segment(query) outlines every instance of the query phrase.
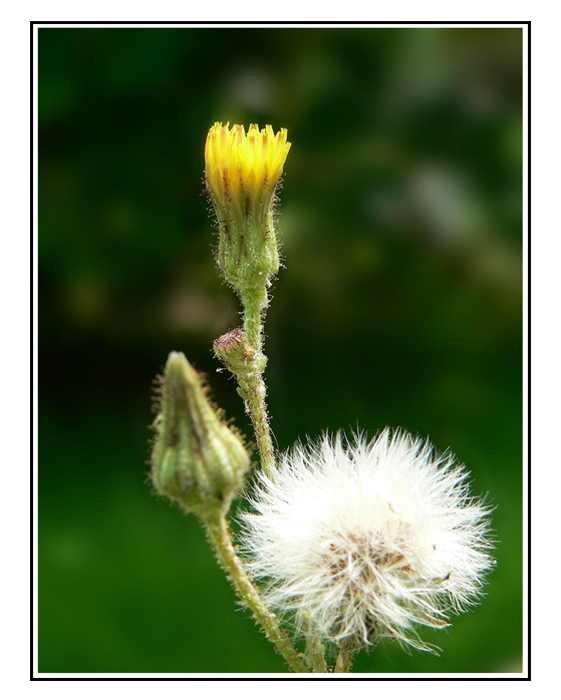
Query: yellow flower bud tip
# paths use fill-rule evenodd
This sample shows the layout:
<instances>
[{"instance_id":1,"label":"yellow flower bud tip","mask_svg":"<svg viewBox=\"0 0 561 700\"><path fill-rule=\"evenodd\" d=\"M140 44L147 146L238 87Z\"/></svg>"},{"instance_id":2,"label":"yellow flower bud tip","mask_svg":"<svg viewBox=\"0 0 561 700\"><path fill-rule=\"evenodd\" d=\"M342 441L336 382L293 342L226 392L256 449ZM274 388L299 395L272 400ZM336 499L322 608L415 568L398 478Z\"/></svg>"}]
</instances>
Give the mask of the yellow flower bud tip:
<instances>
[{"instance_id":1,"label":"yellow flower bud tip","mask_svg":"<svg viewBox=\"0 0 561 700\"><path fill-rule=\"evenodd\" d=\"M220 412L216 411L210 403L199 376L182 353L172 352L167 360L164 377L160 379L158 415L154 423L156 435L153 446L151 475L154 486L159 493L179 503L186 512L193 512L203 518L215 512L226 512L242 486L244 476L249 467L249 456L240 436L226 424Z\"/></svg>"},{"instance_id":2,"label":"yellow flower bud tip","mask_svg":"<svg viewBox=\"0 0 561 700\"><path fill-rule=\"evenodd\" d=\"M243 196L259 199L263 193L268 193L271 197L280 178L291 144L287 139L287 130L282 128L275 134L271 124L260 130L258 124L251 124L247 133L242 125L235 125L229 128L229 123L216 122L210 129L207 137L205 149L205 170L207 186L211 194L218 203L239 199Z\"/></svg>"}]
</instances>

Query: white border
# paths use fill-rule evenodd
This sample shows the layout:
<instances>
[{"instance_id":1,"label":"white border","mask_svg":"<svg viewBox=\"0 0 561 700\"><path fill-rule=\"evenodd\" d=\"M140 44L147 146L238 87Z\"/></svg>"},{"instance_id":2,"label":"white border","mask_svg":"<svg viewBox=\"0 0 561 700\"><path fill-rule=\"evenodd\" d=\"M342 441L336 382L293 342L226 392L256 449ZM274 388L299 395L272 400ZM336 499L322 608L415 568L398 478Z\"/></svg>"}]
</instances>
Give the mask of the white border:
<instances>
[{"instance_id":1,"label":"white border","mask_svg":"<svg viewBox=\"0 0 561 700\"><path fill-rule=\"evenodd\" d=\"M524 532L524 624L523 673L481 674L379 674L353 674L349 680L365 679L377 681L396 679L413 679L423 682L428 680L481 679L519 679L527 677L528 661L528 629L527 625L528 597L527 579L528 575L528 543L527 539L528 513L526 498L528 491L528 417L527 404L529 396L527 363L528 319L528 180L527 176L528 158L528 71L527 67L528 33L526 25L514 23L461 23L457 22L435 23L336 23L307 22L295 23L219 23L125 23L114 21L107 23L40 23L33 26L33 88L34 100L33 129L34 140L33 163L34 198L33 202L34 230L34 242L37 238L37 101L38 48L37 35L39 28L75 28L79 27L96 28L191 28L308 28L321 27L362 28L406 28L427 27L448 28L460 26L467 28L502 27L519 28L523 29L524 70L523 81L524 103L524 173L523 177L524 217L524 434L524 510L523 514ZM38 403L37 360L38 350L37 321L38 315L37 248L34 244L33 253L34 267L33 292L34 310L33 326L34 332L33 361L35 381L33 388L34 416L33 449L35 457L33 468L34 489L33 494L33 561L34 565L33 594L34 607L33 628L34 664L33 675L35 679L62 680L97 679L118 680L154 679L165 680L188 680L195 682L201 679L254 679L287 678L286 674L254 674L247 676L232 674L63 674L37 673L38 645L37 610L38 565L37 552L38 534L37 530L38 514L37 489L38 484L37 451L37 409ZM164 685L165 692L169 695L173 684ZM183 691L191 692L192 684L183 687ZM59 690L66 686L54 683ZM106 685L100 689L106 693ZM268 683L265 692L270 692ZM203 687L210 689L207 682ZM148 683L148 688L156 689Z\"/></svg>"}]
</instances>

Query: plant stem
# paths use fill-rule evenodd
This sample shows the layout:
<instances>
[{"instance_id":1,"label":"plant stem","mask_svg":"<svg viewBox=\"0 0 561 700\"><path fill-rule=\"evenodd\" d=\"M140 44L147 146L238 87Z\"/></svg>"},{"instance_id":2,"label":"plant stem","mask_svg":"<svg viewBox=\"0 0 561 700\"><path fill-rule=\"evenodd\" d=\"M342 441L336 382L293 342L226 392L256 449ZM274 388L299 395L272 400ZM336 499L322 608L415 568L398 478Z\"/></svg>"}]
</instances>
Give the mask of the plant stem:
<instances>
[{"instance_id":1,"label":"plant stem","mask_svg":"<svg viewBox=\"0 0 561 700\"><path fill-rule=\"evenodd\" d=\"M312 666L314 673L330 673L326 663L320 641L317 636L311 633L306 636L306 656Z\"/></svg>"},{"instance_id":2,"label":"plant stem","mask_svg":"<svg viewBox=\"0 0 561 700\"><path fill-rule=\"evenodd\" d=\"M261 373L257 373L246 378L247 389L245 389L246 401L246 408L250 416L254 429L257 444L263 469L266 475L271 477L274 465L274 452L269 425L265 400L265 385Z\"/></svg>"},{"instance_id":3,"label":"plant stem","mask_svg":"<svg viewBox=\"0 0 561 700\"><path fill-rule=\"evenodd\" d=\"M268 477L272 476L275 458L266 406L266 387L263 377L263 369L266 364L267 359L262 350L263 346L263 316L268 303L267 290L263 289L261 294L249 294L241 297L244 313L244 329L249 343L255 351L254 365L256 369L244 378L248 388L244 389L246 397L246 408L252 422L263 469Z\"/></svg>"},{"instance_id":4,"label":"plant stem","mask_svg":"<svg viewBox=\"0 0 561 700\"><path fill-rule=\"evenodd\" d=\"M292 670L298 673L310 673L300 656L278 624L275 614L270 611L262 600L260 595L247 574L233 544L226 519L224 513L206 518L203 522L221 565L225 570L240 596L252 611L256 619L261 625L267 637L275 644L277 649L289 664Z\"/></svg>"},{"instance_id":5,"label":"plant stem","mask_svg":"<svg viewBox=\"0 0 561 700\"><path fill-rule=\"evenodd\" d=\"M264 287L257 290L253 289L249 292L244 294L240 294L240 298L243 306L244 330L247 336L249 342L257 354L261 354L262 350L263 317L264 312L268 305L268 298L267 291Z\"/></svg>"},{"instance_id":6,"label":"plant stem","mask_svg":"<svg viewBox=\"0 0 561 700\"><path fill-rule=\"evenodd\" d=\"M353 657L356 651L356 646L351 643L346 644L344 641L341 646L337 660L333 672L336 673L350 673L352 664Z\"/></svg>"}]
</instances>

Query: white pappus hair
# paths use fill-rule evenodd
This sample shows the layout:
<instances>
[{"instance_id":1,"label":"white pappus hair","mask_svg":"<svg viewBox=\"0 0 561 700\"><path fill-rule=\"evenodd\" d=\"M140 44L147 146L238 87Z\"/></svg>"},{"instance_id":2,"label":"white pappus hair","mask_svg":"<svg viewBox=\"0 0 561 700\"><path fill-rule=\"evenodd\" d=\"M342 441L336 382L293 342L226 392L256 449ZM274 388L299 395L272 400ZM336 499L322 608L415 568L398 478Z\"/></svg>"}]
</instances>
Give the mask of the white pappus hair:
<instances>
[{"instance_id":1,"label":"white pappus hair","mask_svg":"<svg viewBox=\"0 0 561 700\"><path fill-rule=\"evenodd\" d=\"M495 564L487 552L492 545L488 537L490 508L482 499L469 496L468 473L450 452L438 454L429 442L405 431L385 429L369 442L360 434L351 443L340 436L323 436L317 444L297 445L279 458L271 478L261 473L251 502L255 511L243 515L242 545L251 575L263 581L265 601L282 615L292 615L299 631L312 629L320 639L368 648L383 638L392 638L422 650L434 649L419 639L416 626L445 627L450 613L459 612L478 600L485 575Z\"/></svg>"}]
</instances>

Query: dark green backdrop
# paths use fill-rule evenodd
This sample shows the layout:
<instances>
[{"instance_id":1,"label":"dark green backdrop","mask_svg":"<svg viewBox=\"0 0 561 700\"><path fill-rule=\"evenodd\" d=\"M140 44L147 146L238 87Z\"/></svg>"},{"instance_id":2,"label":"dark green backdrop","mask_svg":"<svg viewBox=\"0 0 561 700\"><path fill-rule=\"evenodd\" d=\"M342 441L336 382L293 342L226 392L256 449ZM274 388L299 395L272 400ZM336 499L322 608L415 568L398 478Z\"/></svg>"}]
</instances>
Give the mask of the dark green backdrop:
<instances>
[{"instance_id":1,"label":"dark green backdrop","mask_svg":"<svg viewBox=\"0 0 561 700\"><path fill-rule=\"evenodd\" d=\"M45 28L39 29L39 278L40 284L39 671L55 673L156 672L283 672L284 664L241 609L215 562L196 521L154 497L146 480L152 380L172 350L181 350L208 376L216 400L246 433L250 430L234 385L209 352L214 338L238 323L238 302L216 275L211 248L214 241L202 185L204 140L214 120L286 127L293 146L287 161L279 222L285 266L275 286L267 326L269 406L278 447L284 450L298 437L358 425L372 434L387 424L428 434L440 449L450 446L472 471L475 492L489 492L494 504L498 564L479 608L458 618L450 631L424 632L422 637L444 649L440 657L403 651L392 644L358 656L356 672L496 672L520 670L522 637L521 486L522 443L521 200L522 142L522 33L520 29L244 28Z\"/></svg>"}]
</instances>

